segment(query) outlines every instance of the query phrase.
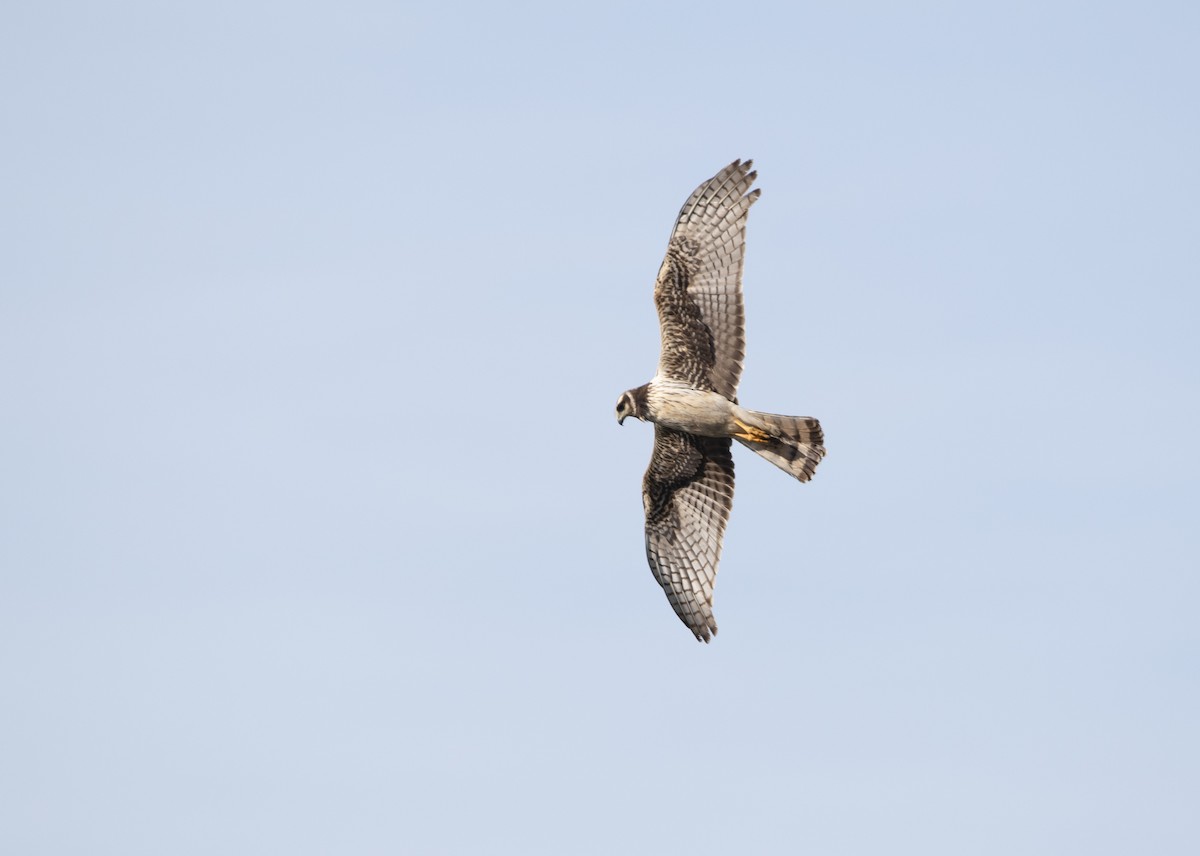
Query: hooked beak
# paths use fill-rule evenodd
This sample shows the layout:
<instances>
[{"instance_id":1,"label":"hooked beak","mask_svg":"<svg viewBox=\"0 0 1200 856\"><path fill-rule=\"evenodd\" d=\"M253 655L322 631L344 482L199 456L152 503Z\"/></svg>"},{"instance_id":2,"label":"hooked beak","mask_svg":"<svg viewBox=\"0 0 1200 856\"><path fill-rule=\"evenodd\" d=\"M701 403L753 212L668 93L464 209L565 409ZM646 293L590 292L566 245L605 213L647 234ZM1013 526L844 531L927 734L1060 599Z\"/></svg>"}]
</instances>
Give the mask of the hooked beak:
<instances>
[{"instance_id":1,"label":"hooked beak","mask_svg":"<svg viewBox=\"0 0 1200 856\"><path fill-rule=\"evenodd\" d=\"M627 418L625 415L618 417L618 423L619 425L623 425L624 419Z\"/></svg>"}]
</instances>

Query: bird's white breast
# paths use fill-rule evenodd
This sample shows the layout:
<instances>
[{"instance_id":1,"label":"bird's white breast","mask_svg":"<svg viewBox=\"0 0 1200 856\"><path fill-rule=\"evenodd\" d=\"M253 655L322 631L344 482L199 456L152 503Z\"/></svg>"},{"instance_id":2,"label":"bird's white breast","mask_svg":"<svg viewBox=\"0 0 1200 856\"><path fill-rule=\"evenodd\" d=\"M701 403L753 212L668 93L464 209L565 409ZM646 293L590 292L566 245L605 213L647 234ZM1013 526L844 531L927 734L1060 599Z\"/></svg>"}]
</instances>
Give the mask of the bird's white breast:
<instances>
[{"instance_id":1,"label":"bird's white breast","mask_svg":"<svg viewBox=\"0 0 1200 856\"><path fill-rule=\"evenodd\" d=\"M697 435L718 437L730 435L736 428L732 420L737 406L718 393L696 389L677 381L655 377L648 386L647 398L650 420L659 424Z\"/></svg>"}]
</instances>

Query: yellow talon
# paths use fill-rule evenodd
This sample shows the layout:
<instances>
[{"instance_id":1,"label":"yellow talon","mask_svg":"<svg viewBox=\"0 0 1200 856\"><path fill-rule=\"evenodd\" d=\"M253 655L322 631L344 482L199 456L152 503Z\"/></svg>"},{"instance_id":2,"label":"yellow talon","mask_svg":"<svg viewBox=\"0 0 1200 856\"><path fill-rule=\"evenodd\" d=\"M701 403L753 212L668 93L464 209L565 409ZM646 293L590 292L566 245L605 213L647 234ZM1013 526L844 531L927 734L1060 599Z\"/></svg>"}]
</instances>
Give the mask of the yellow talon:
<instances>
[{"instance_id":1,"label":"yellow talon","mask_svg":"<svg viewBox=\"0 0 1200 856\"><path fill-rule=\"evenodd\" d=\"M734 422L742 431L733 434L734 437L740 439L750 442L765 443L770 440L770 435L763 431L747 424L735 418Z\"/></svg>"}]
</instances>

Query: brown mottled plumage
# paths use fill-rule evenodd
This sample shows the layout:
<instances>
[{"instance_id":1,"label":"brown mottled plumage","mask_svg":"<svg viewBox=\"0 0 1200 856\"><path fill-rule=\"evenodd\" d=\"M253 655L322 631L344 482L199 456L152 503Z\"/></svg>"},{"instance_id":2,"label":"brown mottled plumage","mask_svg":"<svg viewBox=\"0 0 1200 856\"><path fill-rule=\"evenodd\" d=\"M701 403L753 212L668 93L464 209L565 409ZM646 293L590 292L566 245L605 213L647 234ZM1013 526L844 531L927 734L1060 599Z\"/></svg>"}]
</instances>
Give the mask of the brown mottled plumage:
<instances>
[{"instance_id":1,"label":"brown mottled plumage","mask_svg":"<svg viewBox=\"0 0 1200 856\"><path fill-rule=\"evenodd\" d=\"M739 407L736 396L744 355L744 315L741 286L747 214L761 192L751 187L756 177L749 161L736 161L694 191L680 211L654 290L662 343L657 374L651 382L623 393L616 406L619 423L629 416L656 423L654 451L643 481L647 559L673 608L698 639L706 642L718 631L711 605L724 531L732 503L734 480L731 439L737 440L801 481L809 481L825 452L820 424L816 419L762 413Z\"/></svg>"}]
</instances>

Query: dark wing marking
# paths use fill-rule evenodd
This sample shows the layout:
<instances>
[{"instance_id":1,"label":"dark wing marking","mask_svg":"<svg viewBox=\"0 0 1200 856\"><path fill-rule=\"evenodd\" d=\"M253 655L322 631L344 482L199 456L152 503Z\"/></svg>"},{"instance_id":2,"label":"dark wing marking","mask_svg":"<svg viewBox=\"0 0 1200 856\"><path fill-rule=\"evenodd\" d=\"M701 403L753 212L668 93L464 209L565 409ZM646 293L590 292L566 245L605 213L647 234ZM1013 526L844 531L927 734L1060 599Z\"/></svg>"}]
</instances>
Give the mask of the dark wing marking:
<instances>
[{"instance_id":1,"label":"dark wing marking","mask_svg":"<svg viewBox=\"0 0 1200 856\"><path fill-rule=\"evenodd\" d=\"M646 517L646 551L651 570L665 592L674 610L699 640L707 642L718 631L712 610L713 593L725 526L732 506L734 474L730 439L700 437L656 425L654 451L643 482L643 495Z\"/></svg>"},{"instance_id":2,"label":"dark wing marking","mask_svg":"<svg viewBox=\"0 0 1200 856\"><path fill-rule=\"evenodd\" d=\"M756 177L751 161L735 161L693 192L680 211L655 287L655 300L659 315L662 344L658 372L662 377L684 381L696 389L713 390L733 400L740 377L744 353L744 315L741 284L743 270L745 229L749 209L761 192L750 188Z\"/></svg>"}]
</instances>

